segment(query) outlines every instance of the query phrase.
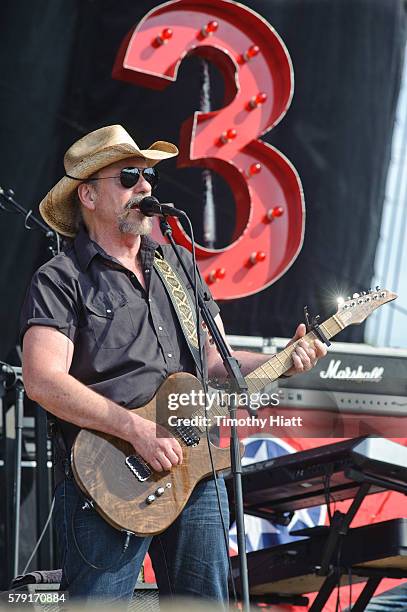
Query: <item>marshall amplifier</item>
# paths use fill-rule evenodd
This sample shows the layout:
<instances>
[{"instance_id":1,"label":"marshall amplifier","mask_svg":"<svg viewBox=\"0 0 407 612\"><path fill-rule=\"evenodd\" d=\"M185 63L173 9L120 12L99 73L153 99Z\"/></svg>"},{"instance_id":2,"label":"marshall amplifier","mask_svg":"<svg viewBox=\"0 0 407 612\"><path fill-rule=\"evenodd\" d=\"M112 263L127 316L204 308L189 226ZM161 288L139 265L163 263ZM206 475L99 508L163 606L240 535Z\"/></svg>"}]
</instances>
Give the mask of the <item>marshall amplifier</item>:
<instances>
[{"instance_id":1,"label":"marshall amplifier","mask_svg":"<svg viewBox=\"0 0 407 612\"><path fill-rule=\"evenodd\" d=\"M407 350L384 348L377 348L362 344L340 343L331 343L326 358L320 361L311 371L288 378L279 378L274 384L279 396L279 409L264 409L272 414L289 416L303 419L305 428L290 432L276 431L270 432L276 435L353 437L360 435L373 434L386 437L407 437ZM256 350L272 354L278 352L286 346L288 339L278 338L265 339L256 337L228 336L229 341L235 349Z\"/></svg>"}]
</instances>

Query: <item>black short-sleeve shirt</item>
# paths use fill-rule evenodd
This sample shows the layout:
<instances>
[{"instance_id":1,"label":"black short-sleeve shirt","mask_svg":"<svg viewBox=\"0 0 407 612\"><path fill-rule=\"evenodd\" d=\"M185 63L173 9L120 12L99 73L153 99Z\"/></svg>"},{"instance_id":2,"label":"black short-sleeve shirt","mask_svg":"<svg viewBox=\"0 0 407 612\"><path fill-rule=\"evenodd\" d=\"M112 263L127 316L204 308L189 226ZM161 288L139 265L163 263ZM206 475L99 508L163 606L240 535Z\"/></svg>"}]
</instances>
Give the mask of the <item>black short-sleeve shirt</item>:
<instances>
[{"instance_id":1,"label":"black short-sleeve shirt","mask_svg":"<svg viewBox=\"0 0 407 612\"><path fill-rule=\"evenodd\" d=\"M154 253L157 248L184 280L188 290L193 296L193 291L169 245L160 245L147 236L141 238L140 259L146 286L145 291L136 276L103 250L99 245L90 239L83 226L74 241L61 253L41 267L33 276L21 313L21 341L28 327L35 325L51 326L63 333L75 344L70 374L102 395L126 407L138 407L149 401L165 378L172 373L184 371L196 374L196 368L171 301L160 277L153 266ZM220 312L205 283L201 280L213 316ZM76 426L62 424L69 445L78 430ZM182 258L192 273L192 261L189 251L180 247Z\"/></svg>"}]
</instances>

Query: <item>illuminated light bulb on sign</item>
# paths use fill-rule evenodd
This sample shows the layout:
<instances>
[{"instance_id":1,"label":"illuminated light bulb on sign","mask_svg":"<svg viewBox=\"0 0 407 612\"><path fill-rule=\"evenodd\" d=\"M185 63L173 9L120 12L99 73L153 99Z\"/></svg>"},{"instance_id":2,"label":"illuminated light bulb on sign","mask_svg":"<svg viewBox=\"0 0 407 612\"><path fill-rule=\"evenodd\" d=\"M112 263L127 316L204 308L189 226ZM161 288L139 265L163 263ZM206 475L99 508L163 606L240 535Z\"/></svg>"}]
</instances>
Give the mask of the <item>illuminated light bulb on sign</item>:
<instances>
[{"instance_id":1,"label":"illuminated light bulb on sign","mask_svg":"<svg viewBox=\"0 0 407 612\"><path fill-rule=\"evenodd\" d=\"M249 102L248 106L248 110L252 110L255 109L261 105L264 104L267 99L267 94L263 92L259 92L256 96L253 96Z\"/></svg>"},{"instance_id":2,"label":"illuminated light bulb on sign","mask_svg":"<svg viewBox=\"0 0 407 612\"><path fill-rule=\"evenodd\" d=\"M251 45L246 52L245 51L243 58L244 56L245 61L249 61L258 55L260 51L260 48L256 45Z\"/></svg>"},{"instance_id":3,"label":"illuminated light bulb on sign","mask_svg":"<svg viewBox=\"0 0 407 612\"><path fill-rule=\"evenodd\" d=\"M254 265L258 263L263 262L266 258L266 253L263 251L256 251L258 252L253 252L250 256L249 261L251 265Z\"/></svg>"},{"instance_id":4,"label":"illuminated light bulb on sign","mask_svg":"<svg viewBox=\"0 0 407 612\"><path fill-rule=\"evenodd\" d=\"M199 36L205 38L213 34L217 31L219 27L219 23L217 21L213 20L206 24L200 31Z\"/></svg>"},{"instance_id":5,"label":"illuminated light bulb on sign","mask_svg":"<svg viewBox=\"0 0 407 612\"><path fill-rule=\"evenodd\" d=\"M270 222L274 221L274 219L281 217L284 213L284 208L280 206L276 206L271 209L268 210L266 216L266 221Z\"/></svg>"},{"instance_id":6,"label":"illuminated light bulb on sign","mask_svg":"<svg viewBox=\"0 0 407 612\"><path fill-rule=\"evenodd\" d=\"M153 45L156 46L160 46L168 43L171 38L172 38L173 34L173 30L170 28L166 28L162 30L161 34L157 36L154 40Z\"/></svg>"},{"instance_id":7,"label":"illuminated light bulb on sign","mask_svg":"<svg viewBox=\"0 0 407 612\"><path fill-rule=\"evenodd\" d=\"M242 64L251 60L255 57L260 53L260 48L256 45L253 44L241 55L238 58L238 63Z\"/></svg>"},{"instance_id":8,"label":"illuminated light bulb on sign","mask_svg":"<svg viewBox=\"0 0 407 612\"><path fill-rule=\"evenodd\" d=\"M207 278L207 282L212 283L210 284L217 282L215 281L220 280L224 278L226 274L226 272L225 268L219 268L215 270L212 270L209 274Z\"/></svg>"},{"instance_id":9,"label":"illuminated light bulb on sign","mask_svg":"<svg viewBox=\"0 0 407 612\"><path fill-rule=\"evenodd\" d=\"M219 143L222 144L226 144L231 141L235 139L237 135L237 131L236 130L231 128L226 131L224 131L221 135L219 139Z\"/></svg>"},{"instance_id":10,"label":"illuminated light bulb on sign","mask_svg":"<svg viewBox=\"0 0 407 612\"><path fill-rule=\"evenodd\" d=\"M251 164L246 173L246 175L250 178L260 173L262 169L262 165L259 163L254 163L252 164Z\"/></svg>"}]
</instances>

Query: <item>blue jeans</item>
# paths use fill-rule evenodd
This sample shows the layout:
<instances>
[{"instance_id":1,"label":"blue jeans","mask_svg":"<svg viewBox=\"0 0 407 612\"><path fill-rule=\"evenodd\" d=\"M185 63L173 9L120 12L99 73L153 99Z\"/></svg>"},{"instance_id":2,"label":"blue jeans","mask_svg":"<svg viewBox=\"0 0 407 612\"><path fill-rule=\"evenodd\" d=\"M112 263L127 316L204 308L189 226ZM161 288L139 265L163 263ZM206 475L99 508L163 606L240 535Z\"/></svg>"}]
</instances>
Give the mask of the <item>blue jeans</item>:
<instances>
[{"instance_id":1,"label":"blue jeans","mask_svg":"<svg viewBox=\"0 0 407 612\"><path fill-rule=\"evenodd\" d=\"M405 582L394 588L384 592L377 596L372 598L365 610L365 612L405 612L407 609L407 582Z\"/></svg>"},{"instance_id":2,"label":"blue jeans","mask_svg":"<svg viewBox=\"0 0 407 612\"><path fill-rule=\"evenodd\" d=\"M365 609L365 612L406 612L407 608L407 582L403 582L398 586L384 592L379 595L372 598ZM343 612L351 612L351 608L346 608Z\"/></svg>"},{"instance_id":3,"label":"blue jeans","mask_svg":"<svg viewBox=\"0 0 407 612\"><path fill-rule=\"evenodd\" d=\"M83 601L94 599L102 599L110 602L131 599L145 554L149 551L157 581L160 595L196 597L228 602L227 578L228 574L228 559L219 512L214 480L204 480L196 486L189 501L179 517L165 532L153 537L142 538L122 532L110 526L89 504L73 480L65 479L56 487L54 521L61 558L62 576L61 589L69 592L70 599L79 598ZM223 478L219 478L218 483L225 526L229 527L229 515L226 488Z\"/></svg>"}]
</instances>

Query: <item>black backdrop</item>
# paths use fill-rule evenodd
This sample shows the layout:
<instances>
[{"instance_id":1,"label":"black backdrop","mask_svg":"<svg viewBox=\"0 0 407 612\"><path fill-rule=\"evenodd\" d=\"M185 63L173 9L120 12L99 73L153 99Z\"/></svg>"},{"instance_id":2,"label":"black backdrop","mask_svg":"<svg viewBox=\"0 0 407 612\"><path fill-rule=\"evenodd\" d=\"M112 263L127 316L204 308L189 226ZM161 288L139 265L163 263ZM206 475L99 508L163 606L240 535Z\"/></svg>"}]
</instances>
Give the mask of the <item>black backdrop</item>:
<instances>
[{"instance_id":1,"label":"black backdrop","mask_svg":"<svg viewBox=\"0 0 407 612\"><path fill-rule=\"evenodd\" d=\"M313 311L330 316L334 307L334 296L370 286L379 231L405 38L405 11L400 0L249 0L245 4L266 17L284 39L293 60L296 84L293 103L282 123L264 138L277 147L295 164L303 182L307 211L305 242L298 259L284 277L268 289L252 297L220 304L228 333L251 335L291 335L306 302ZM184 61L177 82L161 93L112 80L110 74L117 49L124 35L148 10L161 2L136 0L37 0L34 4L24 0L3 0L0 28L0 186L13 188L20 203L35 210L41 198L63 173L62 156L67 147L85 132L110 123L122 123L142 146L158 138L177 142L181 122L199 107L199 60L193 57ZM0 212L0 359L5 359L16 342L19 310L32 271L48 258L45 241L39 233L25 231L23 218ZM200 236L202 186L199 169L177 170L171 161L163 169L159 196L189 210ZM233 220L232 200L227 187L216 178L215 190L220 226L219 244L226 244ZM222 104L222 83L218 73L212 69L211 77L214 108ZM341 340L363 341L362 325L342 332Z\"/></svg>"}]
</instances>

